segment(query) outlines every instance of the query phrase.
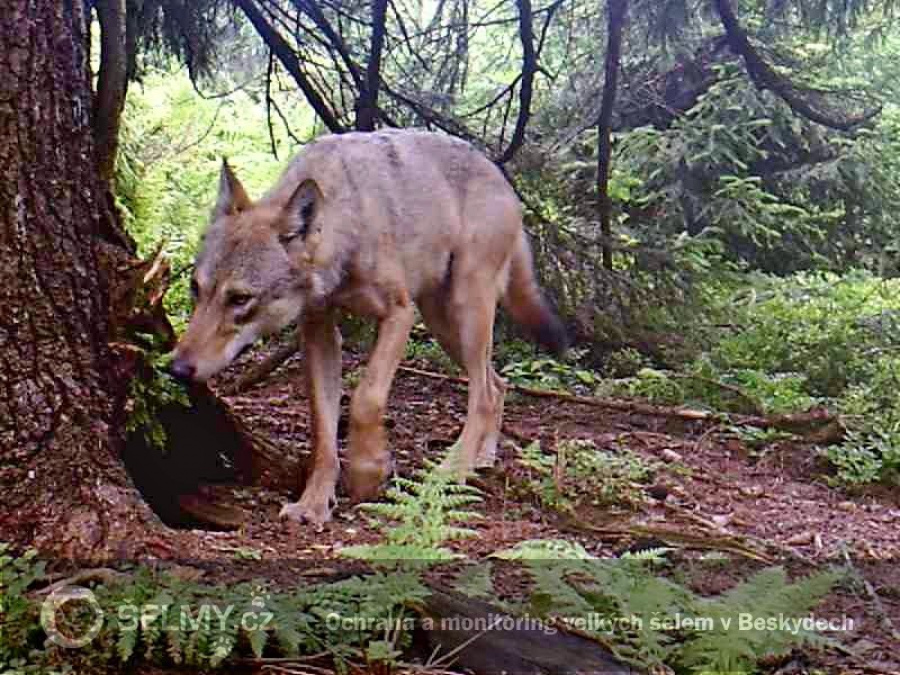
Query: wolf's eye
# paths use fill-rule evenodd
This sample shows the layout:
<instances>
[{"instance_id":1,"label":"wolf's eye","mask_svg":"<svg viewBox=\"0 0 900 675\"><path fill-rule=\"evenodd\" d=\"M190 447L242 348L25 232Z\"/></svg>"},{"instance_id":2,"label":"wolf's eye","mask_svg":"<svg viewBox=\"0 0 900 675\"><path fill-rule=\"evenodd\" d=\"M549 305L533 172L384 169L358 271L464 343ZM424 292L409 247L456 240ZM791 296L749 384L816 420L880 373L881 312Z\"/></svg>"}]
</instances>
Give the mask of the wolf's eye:
<instances>
[{"instance_id":1,"label":"wolf's eye","mask_svg":"<svg viewBox=\"0 0 900 675\"><path fill-rule=\"evenodd\" d=\"M228 305L235 307L244 307L252 300L252 296L250 294L237 292L234 292L228 295Z\"/></svg>"}]
</instances>

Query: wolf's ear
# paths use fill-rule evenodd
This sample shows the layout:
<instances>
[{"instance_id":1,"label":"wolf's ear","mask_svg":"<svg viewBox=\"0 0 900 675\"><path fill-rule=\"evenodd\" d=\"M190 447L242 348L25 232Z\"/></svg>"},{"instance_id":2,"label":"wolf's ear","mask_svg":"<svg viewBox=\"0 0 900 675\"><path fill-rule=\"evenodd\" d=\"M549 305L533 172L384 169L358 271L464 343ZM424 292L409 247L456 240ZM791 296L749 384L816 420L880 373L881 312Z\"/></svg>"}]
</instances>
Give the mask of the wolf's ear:
<instances>
[{"instance_id":1,"label":"wolf's ear","mask_svg":"<svg viewBox=\"0 0 900 675\"><path fill-rule=\"evenodd\" d=\"M247 193L228 163L227 159L223 158L220 176L218 197L213 212L213 219L226 215L234 215L248 209L252 203Z\"/></svg>"},{"instance_id":2,"label":"wolf's ear","mask_svg":"<svg viewBox=\"0 0 900 675\"><path fill-rule=\"evenodd\" d=\"M322 192L314 180L306 179L300 184L291 197L285 209L285 226L279 234L279 240L285 244L299 237L304 238L307 234L319 211L323 200Z\"/></svg>"}]
</instances>

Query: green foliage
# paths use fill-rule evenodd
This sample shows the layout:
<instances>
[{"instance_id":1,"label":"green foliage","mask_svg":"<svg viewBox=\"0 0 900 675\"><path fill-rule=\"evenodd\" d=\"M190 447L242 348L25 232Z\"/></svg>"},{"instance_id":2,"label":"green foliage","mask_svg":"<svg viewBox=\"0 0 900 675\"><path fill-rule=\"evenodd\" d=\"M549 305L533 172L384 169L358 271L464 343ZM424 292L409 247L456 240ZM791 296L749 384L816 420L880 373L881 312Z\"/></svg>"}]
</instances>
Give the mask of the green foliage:
<instances>
[{"instance_id":1,"label":"green foliage","mask_svg":"<svg viewBox=\"0 0 900 675\"><path fill-rule=\"evenodd\" d=\"M838 484L858 485L882 481L900 485L900 428L896 425L887 428L876 422L868 432L849 430L841 444L824 449L824 455L836 469L836 475L831 481Z\"/></svg>"},{"instance_id":2,"label":"green foliage","mask_svg":"<svg viewBox=\"0 0 900 675\"><path fill-rule=\"evenodd\" d=\"M169 367L171 355L152 350L144 352L147 366L146 377L135 377L131 380L127 410L126 430L130 433L143 433L148 445L161 451L165 449L167 440L165 430L160 421L160 411L173 404L189 407L191 403L183 384L177 381L170 373Z\"/></svg>"},{"instance_id":3,"label":"green foliage","mask_svg":"<svg viewBox=\"0 0 900 675\"><path fill-rule=\"evenodd\" d=\"M642 500L643 496L640 484L649 482L652 478L654 468L636 454L624 449L615 452L599 448L591 440L567 440L558 442L554 454L544 454L536 441L520 451L519 462L528 469L530 475L525 485L526 490L537 498L543 506L567 513L574 513L579 507L590 504L596 506L637 506Z\"/></svg>"},{"instance_id":4,"label":"green foliage","mask_svg":"<svg viewBox=\"0 0 900 675\"><path fill-rule=\"evenodd\" d=\"M35 551L30 550L20 555L14 554L6 543L0 543L0 674L5 675L16 675L20 673L33 672L34 667L29 658L29 651L39 645L37 638L40 634L39 615L31 601L26 596L27 589L37 580L43 577L45 564L37 560Z\"/></svg>"},{"instance_id":5,"label":"green foliage","mask_svg":"<svg viewBox=\"0 0 900 675\"><path fill-rule=\"evenodd\" d=\"M715 630L698 632L679 649L678 662L695 671L753 673L759 660L788 653L793 647L808 644L823 646L829 644L829 640L812 631L802 628L794 629L778 629L778 619L783 616L802 618L825 597L842 576L840 572L830 571L817 572L795 583L790 583L783 568L766 568L717 598L694 599L692 609L699 615L714 618ZM752 629L731 631L731 626L740 626L741 617L750 615L754 621Z\"/></svg>"},{"instance_id":6,"label":"green foliage","mask_svg":"<svg viewBox=\"0 0 900 675\"><path fill-rule=\"evenodd\" d=\"M849 430L846 440L822 453L836 468L838 483L856 485L877 480L891 482L897 481L900 435L900 371L900 282L857 271L842 276L830 274L798 274L786 279L754 276L744 277L743 288L724 283L706 294L706 322L719 325L715 332L707 332L698 354L675 371L644 367L630 376L600 381L595 391L596 395L645 398L658 404L685 405L737 412L789 413L805 411L822 404L840 413ZM751 445L765 444L775 439L747 439Z\"/></svg>"},{"instance_id":7,"label":"green foliage","mask_svg":"<svg viewBox=\"0 0 900 675\"><path fill-rule=\"evenodd\" d=\"M788 282L772 282L743 293L751 298L742 305L737 301L732 312L735 329L725 336L710 353L709 359L714 368L732 371L748 369L774 374L800 374L804 379L804 387L813 396L836 397L849 386L874 373L871 357L900 344L900 325L895 317L900 305L897 301L897 284L861 273L841 277L830 275L797 275Z\"/></svg>"},{"instance_id":8,"label":"green foliage","mask_svg":"<svg viewBox=\"0 0 900 675\"><path fill-rule=\"evenodd\" d=\"M509 550L498 552L494 557L521 562L535 583L526 608L539 617L555 617L592 631L613 644L620 655L645 667L667 665L679 672L755 673L758 660L788 653L793 647L805 644L827 645L827 639L801 625L778 625L781 617L803 619L829 592L842 575L834 571L818 572L791 584L783 568L766 568L719 596L703 597L665 578L653 575L647 562L637 559L612 561L594 558L578 545L562 541L526 541ZM649 560L659 561L658 551Z\"/></svg>"},{"instance_id":9,"label":"green foliage","mask_svg":"<svg viewBox=\"0 0 900 675\"><path fill-rule=\"evenodd\" d=\"M428 592L415 574L376 574L277 593L260 580L230 585L207 586L139 568L133 575L95 587L92 592L104 614L103 626L88 648L76 655L97 667L140 662L201 668L218 668L236 656L251 655L259 659L264 655L296 656L330 651L340 668L349 658L358 663L391 656L379 642L390 638L395 648L407 645L408 633L399 631L397 626L408 627L404 622L405 604L421 600ZM45 664L64 663L74 655L68 650L51 648L43 658Z\"/></svg>"},{"instance_id":10,"label":"green foliage","mask_svg":"<svg viewBox=\"0 0 900 675\"><path fill-rule=\"evenodd\" d=\"M140 253L147 255L162 244L175 272L166 300L166 308L178 328L190 313L189 272L201 234L207 223L215 199L222 157L228 157L251 196L258 197L273 184L283 168L284 160L296 151L296 145L279 126L274 129L276 147L284 155L279 161L272 154L265 109L252 88L242 87L227 96L216 98L199 98L186 72L170 66L145 73L141 87L131 87L123 118L122 140L117 167L117 194L119 203L126 208L126 227L138 244ZM309 110L292 95L276 93L277 102L296 129L311 133L312 123Z\"/></svg>"},{"instance_id":11,"label":"green foliage","mask_svg":"<svg viewBox=\"0 0 900 675\"><path fill-rule=\"evenodd\" d=\"M640 200L643 210L657 216L652 223L634 223L636 240L660 242L674 239L686 231L692 238L718 240L726 258L766 271L782 274L805 269L846 270L857 265L879 270L895 259L894 233L897 226L900 149L895 132L898 122L896 109L887 110L872 127L852 136L824 130L795 115L781 99L754 87L739 63L723 63L712 66L715 81L698 97L692 108L666 128L641 127L622 133L614 165L621 171L633 174L643 185ZM832 62L830 70L808 42L779 45L787 59L809 63L808 73L822 89L867 85L861 81L850 83ZM873 46L854 48L852 58L858 69L862 59L872 59ZM882 46L886 54L896 47Z\"/></svg>"},{"instance_id":12,"label":"green foliage","mask_svg":"<svg viewBox=\"0 0 900 675\"><path fill-rule=\"evenodd\" d=\"M500 374L513 383L534 388L552 390L578 389L591 386L599 382L599 377L592 370L578 367L577 362L583 354L575 350L565 362L548 357L534 358L510 361L500 368Z\"/></svg>"},{"instance_id":13,"label":"green foliage","mask_svg":"<svg viewBox=\"0 0 900 675\"><path fill-rule=\"evenodd\" d=\"M342 549L342 555L363 559L385 567L418 568L452 560L459 556L445 547L445 543L474 536L476 531L462 525L481 518L479 513L465 508L481 501L480 493L476 488L458 483L454 472L439 464L427 463L425 468L412 478L394 477L392 485L385 494L388 501L364 505L366 511L389 521L382 541L378 544L354 546ZM448 457L455 451L451 448Z\"/></svg>"},{"instance_id":14,"label":"green foliage","mask_svg":"<svg viewBox=\"0 0 900 675\"><path fill-rule=\"evenodd\" d=\"M405 358L414 361L422 360L434 367L447 372L454 373L458 371L459 367L434 338L424 336L425 331L425 327L421 325L421 331L419 335L416 339L412 339L407 342L406 349Z\"/></svg>"},{"instance_id":15,"label":"green foliage","mask_svg":"<svg viewBox=\"0 0 900 675\"><path fill-rule=\"evenodd\" d=\"M649 360L644 354L633 348L629 347L625 347L612 352L607 356L605 364L605 373L609 376L615 378L624 378L636 376L642 369L651 367Z\"/></svg>"},{"instance_id":16,"label":"green foliage","mask_svg":"<svg viewBox=\"0 0 900 675\"><path fill-rule=\"evenodd\" d=\"M900 345L900 288L897 281L880 279L864 273L854 273L841 277L830 275L799 275L787 281L771 282L743 293L744 301L731 304L733 328L704 356L705 375L738 385L764 403L766 409L775 412L798 411L821 402L839 411L851 428L845 442L824 452L836 469L838 481L853 484L897 478L900 416L900 364L895 352Z\"/></svg>"},{"instance_id":17,"label":"green foliage","mask_svg":"<svg viewBox=\"0 0 900 675\"><path fill-rule=\"evenodd\" d=\"M651 368L642 368L632 377L605 381L600 383L596 391L598 396L620 396L644 398L654 403L665 404L674 404L684 402L688 396L680 381L672 377L666 372Z\"/></svg>"},{"instance_id":18,"label":"green foliage","mask_svg":"<svg viewBox=\"0 0 900 675\"><path fill-rule=\"evenodd\" d=\"M744 426L738 426L730 429L744 444L754 450L762 450L775 442L795 440L798 438L793 434L772 428L768 429L762 429L754 427Z\"/></svg>"}]
</instances>

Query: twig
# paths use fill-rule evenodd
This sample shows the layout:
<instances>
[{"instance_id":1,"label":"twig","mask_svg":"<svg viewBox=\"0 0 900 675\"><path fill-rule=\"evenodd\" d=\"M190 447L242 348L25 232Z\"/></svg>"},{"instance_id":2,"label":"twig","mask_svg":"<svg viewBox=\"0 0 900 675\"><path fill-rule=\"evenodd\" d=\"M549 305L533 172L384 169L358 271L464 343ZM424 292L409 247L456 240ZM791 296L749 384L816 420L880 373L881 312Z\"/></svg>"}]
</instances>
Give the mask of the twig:
<instances>
[{"instance_id":1,"label":"twig","mask_svg":"<svg viewBox=\"0 0 900 675\"><path fill-rule=\"evenodd\" d=\"M76 586L85 584L91 582L100 582L104 584L109 584L127 577L127 574L108 568L94 568L90 569L82 570L71 576L58 581L42 589L36 591L36 595L49 595L70 586Z\"/></svg>"},{"instance_id":2,"label":"twig","mask_svg":"<svg viewBox=\"0 0 900 675\"><path fill-rule=\"evenodd\" d=\"M693 450L695 454L702 450L703 444L710 435L722 429L721 425L715 425L706 430L698 439L695 444Z\"/></svg>"}]
</instances>

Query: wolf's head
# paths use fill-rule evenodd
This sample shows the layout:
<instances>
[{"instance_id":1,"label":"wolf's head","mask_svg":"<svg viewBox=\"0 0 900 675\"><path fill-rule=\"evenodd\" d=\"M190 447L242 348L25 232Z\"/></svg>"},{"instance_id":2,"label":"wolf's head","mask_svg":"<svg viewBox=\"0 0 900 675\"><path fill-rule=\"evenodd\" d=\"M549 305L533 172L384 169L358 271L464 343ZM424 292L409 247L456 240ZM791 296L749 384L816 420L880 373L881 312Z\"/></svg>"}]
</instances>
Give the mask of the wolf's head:
<instances>
[{"instance_id":1,"label":"wolf's head","mask_svg":"<svg viewBox=\"0 0 900 675\"><path fill-rule=\"evenodd\" d=\"M314 225L322 198L319 188L311 179L301 183L285 206L264 203L254 204L227 163L223 161L218 199L196 260L191 286L195 307L188 327L175 349L172 372L183 379L204 381L228 365L242 352L260 338L283 329L302 314L308 295L308 285L295 249Z\"/></svg>"}]
</instances>

